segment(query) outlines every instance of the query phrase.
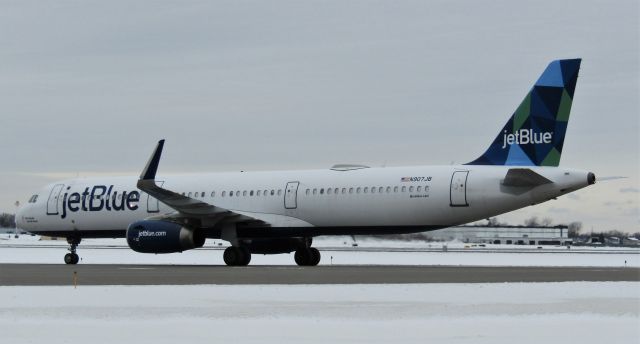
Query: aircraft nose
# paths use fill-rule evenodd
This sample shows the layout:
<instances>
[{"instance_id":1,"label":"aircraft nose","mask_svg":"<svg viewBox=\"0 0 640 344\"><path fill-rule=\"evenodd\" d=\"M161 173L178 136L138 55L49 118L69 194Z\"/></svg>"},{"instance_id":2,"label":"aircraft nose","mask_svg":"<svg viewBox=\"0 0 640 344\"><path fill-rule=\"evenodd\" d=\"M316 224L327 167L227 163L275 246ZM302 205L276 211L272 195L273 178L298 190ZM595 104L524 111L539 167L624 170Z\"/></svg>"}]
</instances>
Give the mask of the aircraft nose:
<instances>
[{"instance_id":1,"label":"aircraft nose","mask_svg":"<svg viewBox=\"0 0 640 344\"><path fill-rule=\"evenodd\" d=\"M590 172L589 171L587 178L588 184L590 185L595 184L596 180L596 177L594 173Z\"/></svg>"}]
</instances>

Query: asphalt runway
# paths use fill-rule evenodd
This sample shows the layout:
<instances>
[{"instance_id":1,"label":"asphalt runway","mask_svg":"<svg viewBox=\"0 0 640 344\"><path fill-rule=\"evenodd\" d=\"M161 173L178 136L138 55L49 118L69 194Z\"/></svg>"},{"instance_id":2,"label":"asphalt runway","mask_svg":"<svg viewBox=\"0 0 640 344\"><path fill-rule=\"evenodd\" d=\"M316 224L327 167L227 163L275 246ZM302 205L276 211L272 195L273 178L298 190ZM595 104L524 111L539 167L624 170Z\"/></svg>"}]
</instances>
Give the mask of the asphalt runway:
<instances>
[{"instance_id":1,"label":"asphalt runway","mask_svg":"<svg viewBox=\"0 0 640 344\"><path fill-rule=\"evenodd\" d=\"M308 267L288 266L256 266L242 267L174 265L94 265L82 264L73 266L69 265L37 264L0 264L0 286L19 286L73 285L75 279L78 285L182 285L205 284L243 285L266 284L386 284L409 283L483 283L528 282L603 281L640 281L640 268L528 267L480 267L436 266L327 266Z\"/></svg>"}]
</instances>

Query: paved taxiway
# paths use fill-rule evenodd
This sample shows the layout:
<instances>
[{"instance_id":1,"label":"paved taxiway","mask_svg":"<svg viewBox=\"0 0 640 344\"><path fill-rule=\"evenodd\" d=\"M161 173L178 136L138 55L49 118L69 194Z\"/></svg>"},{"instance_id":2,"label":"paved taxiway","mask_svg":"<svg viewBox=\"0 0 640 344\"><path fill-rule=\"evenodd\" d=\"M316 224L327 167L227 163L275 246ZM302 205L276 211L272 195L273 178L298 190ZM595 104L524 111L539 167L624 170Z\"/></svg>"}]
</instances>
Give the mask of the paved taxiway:
<instances>
[{"instance_id":1,"label":"paved taxiway","mask_svg":"<svg viewBox=\"0 0 640 344\"><path fill-rule=\"evenodd\" d=\"M407 283L454 283L533 282L602 281L640 281L640 268L535 267L480 267L436 266L325 266L309 267L287 266L251 266L247 267L162 265L94 265L82 264L73 266L44 264L0 264L0 286L31 285L72 285L75 273L78 285L180 285L203 284L380 284Z\"/></svg>"}]
</instances>

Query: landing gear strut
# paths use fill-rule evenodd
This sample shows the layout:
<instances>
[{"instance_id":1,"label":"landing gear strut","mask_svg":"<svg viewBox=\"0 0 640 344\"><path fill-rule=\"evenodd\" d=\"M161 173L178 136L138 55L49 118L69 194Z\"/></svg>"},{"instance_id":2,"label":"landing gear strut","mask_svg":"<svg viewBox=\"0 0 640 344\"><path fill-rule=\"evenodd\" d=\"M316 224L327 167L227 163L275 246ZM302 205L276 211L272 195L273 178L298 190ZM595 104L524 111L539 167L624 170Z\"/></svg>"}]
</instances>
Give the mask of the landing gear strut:
<instances>
[{"instance_id":1,"label":"landing gear strut","mask_svg":"<svg viewBox=\"0 0 640 344\"><path fill-rule=\"evenodd\" d=\"M241 247L231 246L224 250L223 258L225 263L229 266L247 266L251 260L251 252L245 247Z\"/></svg>"},{"instance_id":2,"label":"landing gear strut","mask_svg":"<svg viewBox=\"0 0 640 344\"><path fill-rule=\"evenodd\" d=\"M296 264L300 266L314 266L318 265L321 259L321 255L318 249L311 247L299 248L295 253L294 257Z\"/></svg>"},{"instance_id":3,"label":"landing gear strut","mask_svg":"<svg viewBox=\"0 0 640 344\"><path fill-rule=\"evenodd\" d=\"M78 263L80 259L76 252L77 247L79 244L81 240L80 238L68 237L67 241L70 245L69 249L70 253L67 253L64 257L64 262L67 264L72 264L70 265L76 264Z\"/></svg>"}]
</instances>

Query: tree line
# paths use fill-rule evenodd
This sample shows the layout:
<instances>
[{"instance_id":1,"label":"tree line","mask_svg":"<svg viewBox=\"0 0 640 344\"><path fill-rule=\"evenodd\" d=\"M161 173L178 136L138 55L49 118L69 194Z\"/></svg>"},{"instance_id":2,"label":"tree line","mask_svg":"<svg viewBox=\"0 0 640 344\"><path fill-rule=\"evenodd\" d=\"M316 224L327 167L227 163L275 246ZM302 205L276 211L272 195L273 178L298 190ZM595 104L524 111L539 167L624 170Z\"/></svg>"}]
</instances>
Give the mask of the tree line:
<instances>
[{"instance_id":1,"label":"tree line","mask_svg":"<svg viewBox=\"0 0 640 344\"><path fill-rule=\"evenodd\" d=\"M3 213L0 216L0 227L5 228L15 228L15 214Z\"/></svg>"}]
</instances>

